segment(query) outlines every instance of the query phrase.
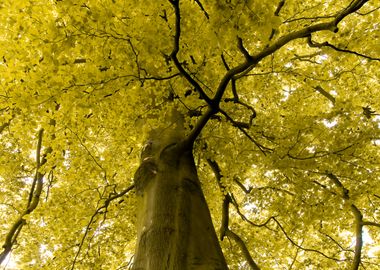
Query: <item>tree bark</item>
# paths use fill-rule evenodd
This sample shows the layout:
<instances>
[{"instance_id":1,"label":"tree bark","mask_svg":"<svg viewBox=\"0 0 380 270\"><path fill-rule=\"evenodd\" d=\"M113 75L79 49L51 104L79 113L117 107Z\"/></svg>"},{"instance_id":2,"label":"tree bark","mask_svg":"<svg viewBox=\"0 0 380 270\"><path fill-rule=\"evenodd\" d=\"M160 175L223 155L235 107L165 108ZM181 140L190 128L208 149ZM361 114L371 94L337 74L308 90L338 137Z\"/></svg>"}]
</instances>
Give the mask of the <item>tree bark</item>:
<instances>
[{"instance_id":1,"label":"tree bark","mask_svg":"<svg viewBox=\"0 0 380 270\"><path fill-rule=\"evenodd\" d=\"M177 135L160 133L156 133L148 142L141 155L141 163L135 175L135 184L138 201L137 241L133 269L156 270L219 269L228 269L215 232L207 204L204 197L197 174L191 148L184 146L184 139Z\"/></svg>"}]
</instances>

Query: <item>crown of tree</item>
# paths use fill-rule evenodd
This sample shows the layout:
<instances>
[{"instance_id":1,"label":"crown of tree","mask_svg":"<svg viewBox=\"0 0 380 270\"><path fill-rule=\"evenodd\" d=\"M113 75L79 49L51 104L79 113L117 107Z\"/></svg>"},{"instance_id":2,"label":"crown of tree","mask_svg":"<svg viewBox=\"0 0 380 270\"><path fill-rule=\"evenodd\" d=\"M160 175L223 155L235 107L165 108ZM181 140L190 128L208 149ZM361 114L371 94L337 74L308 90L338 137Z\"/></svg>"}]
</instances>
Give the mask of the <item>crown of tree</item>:
<instances>
[{"instance_id":1,"label":"crown of tree","mask_svg":"<svg viewBox=\"0 0 380 270\"><path fill-rule=\"evenodd\" d=\"M1 0L0 7L0 238L2 244L0 263L6 269L181 269L287 269L380 269L380 116L380 66L379 25L380 9L378 1L358 0L330 1L176 0L138 1L134 0Z\"/></svg>"}]
</instances>

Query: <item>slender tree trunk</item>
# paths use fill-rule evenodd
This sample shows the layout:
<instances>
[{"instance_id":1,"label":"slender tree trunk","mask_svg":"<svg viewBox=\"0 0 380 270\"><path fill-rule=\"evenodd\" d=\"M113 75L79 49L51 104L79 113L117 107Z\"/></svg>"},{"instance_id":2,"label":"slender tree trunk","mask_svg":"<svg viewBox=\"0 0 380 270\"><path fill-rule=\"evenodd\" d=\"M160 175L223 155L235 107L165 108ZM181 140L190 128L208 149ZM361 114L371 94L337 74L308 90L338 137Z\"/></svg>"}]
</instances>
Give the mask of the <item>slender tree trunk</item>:
<instances>
[{"instance_id":1,"label":"slender tree trunk","mask_svg":"<svg viewBox=\"0 0 380 270\"><path fill-rule=\"evenodd\" d=\"M137 226L138 236L134 261L133 269L155 270L220 269L228 269L224 258L212 223L208 207L201 189L191 149L187 149L177 136L160 134L154 138L150 139L142 153L140 166L135 175L135 185L138 198L138 222Z\"/></svg>"}]
</instances>

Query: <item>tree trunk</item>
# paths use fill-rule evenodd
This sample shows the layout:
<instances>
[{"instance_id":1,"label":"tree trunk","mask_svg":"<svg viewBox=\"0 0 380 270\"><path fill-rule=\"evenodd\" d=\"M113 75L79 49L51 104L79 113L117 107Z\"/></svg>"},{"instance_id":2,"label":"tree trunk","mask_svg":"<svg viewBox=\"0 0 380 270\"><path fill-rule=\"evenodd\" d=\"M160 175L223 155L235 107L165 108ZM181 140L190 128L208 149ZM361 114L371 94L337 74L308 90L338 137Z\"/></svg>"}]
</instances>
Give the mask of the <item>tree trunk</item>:
<instances>
[{"instance_id":1,"label":"tree trunk","mask_svg":"<svg viewBox=\"0 0 380 270\"><path fill-rule=\"evenodd\" d=\"M219 244L212 222L208 207L201 189L195 166L191 148L186 147L176 135L155 134L148 142L141 155L141 163L135 175L135 184L138 201L137 207L138 211L137 240L133 269L155 270L220 269L228 269Z\"/></svg>"}]
</instances>

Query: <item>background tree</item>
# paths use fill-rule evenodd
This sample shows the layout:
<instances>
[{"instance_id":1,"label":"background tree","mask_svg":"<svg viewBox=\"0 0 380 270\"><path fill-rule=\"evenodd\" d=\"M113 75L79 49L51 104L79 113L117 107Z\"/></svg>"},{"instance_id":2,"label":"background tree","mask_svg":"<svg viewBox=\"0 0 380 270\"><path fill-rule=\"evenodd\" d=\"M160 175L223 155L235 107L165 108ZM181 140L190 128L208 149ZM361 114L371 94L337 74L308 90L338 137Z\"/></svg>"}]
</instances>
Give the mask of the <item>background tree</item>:
<instances>
[{"instance_id":1,"label":"background tree","mask_svg":"<svg viewBox=\"0 0 380 270\"><path fill-rule=\"evenodd\" d=\"M204 269L225 268L224 259L230 269L379 269L380 140L379 107L379 4L375 1L358 0L338 1L257 1L249 0L203 1L173 0L144 2L127 0L49 1L4 0L0 5L1 90L0 101L0 182L1 233L3 244L0 260L5 269L15 262L22 269L127 269L133 265L137 230L139 234L136 251L140 251L143 226L156 211L143 199L151 198L157 179L190 179L175 192L167 192L167 207L175 194L183 204L175 205L176 236L188 234L187 242L202 246L200 232L209 219L207 207L198 215L191 209L193 194L204 194L220 242L214 242L214 230L207 230L214 248L209 258L215 259L215 265L201 257ZM175 162L195 166L177 171L182 177L164 177L162 167ZM136 264L147 265L143 248L142 257L136 256ZM169 245L162 251L167 259L174 248ZM195 251L182 254L194 257L187 266L195 265ZM184 229L179 221L188 218L190 226ZM167 260L174 270L176 262ZM225 258L218 253L219 243Z\"/></svg>"}]
</instances>

